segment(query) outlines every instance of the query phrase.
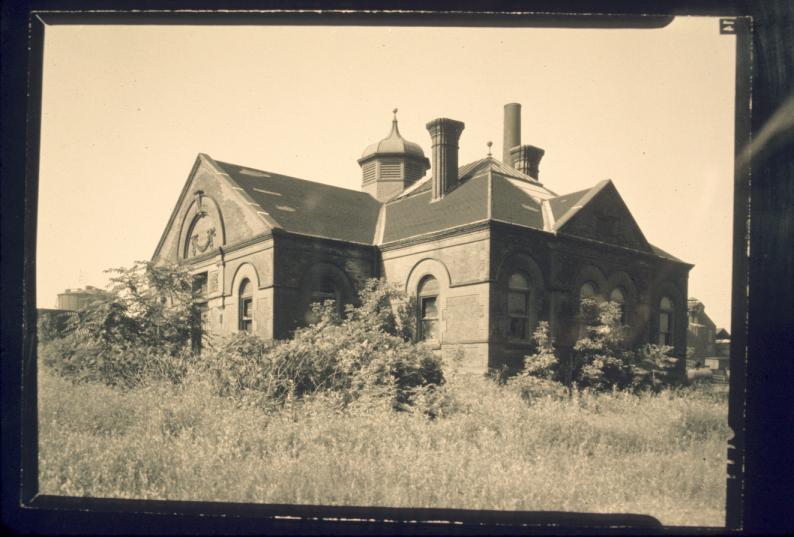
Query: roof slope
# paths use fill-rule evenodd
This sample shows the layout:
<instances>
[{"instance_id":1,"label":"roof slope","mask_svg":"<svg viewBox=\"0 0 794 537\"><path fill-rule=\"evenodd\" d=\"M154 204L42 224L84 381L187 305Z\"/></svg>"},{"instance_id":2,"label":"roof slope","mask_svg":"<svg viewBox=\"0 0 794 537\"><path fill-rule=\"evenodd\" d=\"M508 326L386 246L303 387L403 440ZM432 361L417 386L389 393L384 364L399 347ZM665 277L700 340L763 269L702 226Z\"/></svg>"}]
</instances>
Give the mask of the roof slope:
<instances>
[{"instance_id":1,"label":"roof slope","mask_svg":"<svg viewBox=\"0 0 794 537\"><path fill-rule=\"evenodd\" d=\"M549 202L555 222L559 222L565 215L574 209L581 207L578 203L592 188L570 193L550 199Z\"/></svg>"},{"instance_id":2,"label":"roof slope","mask_svg":"<svg viewBox=\"0 0 794 537\"><path fill-rule=\"evenodd\" d=\"M538 229L544 229L544 221L542 212L541 201L531 196L529 192L525 191L508 179L498 174L493 174L491 189L491 219Z\"/></svg>"},{"instance_id":3,"label":"roof slope","mask_svg":"<svg viewBox=\"0 0 794 537\"><path fill-rule=\"evenodd\" d=\"M431 203L431 178L424 179L385 204L384 232L382 242L386 243L439 231L450 228L491 219L544 230L544 223L541 201L553 197L553 193L526 175L490 156L458 167L458 185L440 199Z\"/></svg>"},{"instance_id":4,"label":"roof slope","mask_svg":"<svg viewBox=\"0 0 794 537\"><path fill-rule=\"evenodd\" d=\"M583 226L589 230L581 236L609 243L615 241L594 235L587 223L607 200L615 200L619 218L633 239L632 243L615 242L619 245L631 247L677 262L682 260L648 243L611 182L604 180L591 188L559 196L531 178L490 156L459 167L459 184L439 200L431 202L431 178L427 177L383 205L366 193L217 161L212 161L247 198L276 225L289 232L362 244L387 243L488 220L494 220L555 233L561 230L572 235L579 235Z\"/></svg>"},{"instance_id":5,"label":"roof slope","mask_svg":"<svg viewBox=\"0 0 794 537\"><path fill-rule=\"evenodd\" d=\"M386 243L411 237L439 231L488 219L488 183L487 176L481 175L460 184L440 199L431 203L431 193L428 189L413 195L390 202L385 205L385 216L382 242Z\"/></svg>"},{"instance_id":6,"label":"roof slope","mask_svg":"<svg viewBox=\"0 0 794 537\"><path fill-rule=\"evenodd\" d=\"M241 188L262 210L270 215L284 230L295 233L365 244L373 244L380 205L376 200L366 193L258 170L218 161L213 162L228 175L234 184Z\"/></svg>"}]
</instances>

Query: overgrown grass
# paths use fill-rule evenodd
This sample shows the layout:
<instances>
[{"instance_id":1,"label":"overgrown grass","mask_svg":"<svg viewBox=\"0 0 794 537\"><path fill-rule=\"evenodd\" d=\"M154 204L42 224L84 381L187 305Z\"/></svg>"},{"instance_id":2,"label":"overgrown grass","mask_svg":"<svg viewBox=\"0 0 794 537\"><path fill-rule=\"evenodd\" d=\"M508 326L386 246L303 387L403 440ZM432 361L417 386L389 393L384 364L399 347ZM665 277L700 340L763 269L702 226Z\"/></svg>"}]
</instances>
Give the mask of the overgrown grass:
<instances>
[{"instance_id":1,"label":"overgrown grass","mask_svg":"<svg viewBox=\"0 0 794 537\"><path fill-rule=\"evenodd\" d=\"M571 400L534 400L530 406L515 392L479 377L452 377L447 384L442 418L430 419L422 412L394 412L387 400L362 398L343 410L326 397L314 397L269 413L212 395L208 382L195 375L179 386L161 383L123 392L98 384L73 385L41 367L39 378L40 490L47 494L105 497L207 500L245 502L394 506L516 510L555 510L647 513L670 525L723 525L724 509L727 396L702 389L637 396L622 393L578 396Z\"/></svg>"}]
</instances>

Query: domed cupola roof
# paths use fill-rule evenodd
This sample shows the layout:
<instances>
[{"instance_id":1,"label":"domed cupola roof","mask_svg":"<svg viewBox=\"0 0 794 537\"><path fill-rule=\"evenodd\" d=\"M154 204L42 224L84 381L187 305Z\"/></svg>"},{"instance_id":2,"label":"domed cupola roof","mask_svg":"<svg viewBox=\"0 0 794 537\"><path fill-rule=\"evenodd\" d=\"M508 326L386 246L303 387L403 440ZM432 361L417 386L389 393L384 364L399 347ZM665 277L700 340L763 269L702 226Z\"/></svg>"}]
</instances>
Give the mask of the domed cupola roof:
<instances>
[{"instance_id":1,"label":"domed cupola roof","mask_svg":"<svg viewBox=\"0 0 794 537\"><path fill-rule=\"evenodd\" d=\"M398 128L398 122L396 117L397 109L393 109L394 117L391 132L387 137L376 143L370 145L365 149L359 162L363 161L377 155L406 156L410 156L422 159L424 158L424 153L422 149L418 144L405 140L401 135Z\"/></svg>"}]
</instances>

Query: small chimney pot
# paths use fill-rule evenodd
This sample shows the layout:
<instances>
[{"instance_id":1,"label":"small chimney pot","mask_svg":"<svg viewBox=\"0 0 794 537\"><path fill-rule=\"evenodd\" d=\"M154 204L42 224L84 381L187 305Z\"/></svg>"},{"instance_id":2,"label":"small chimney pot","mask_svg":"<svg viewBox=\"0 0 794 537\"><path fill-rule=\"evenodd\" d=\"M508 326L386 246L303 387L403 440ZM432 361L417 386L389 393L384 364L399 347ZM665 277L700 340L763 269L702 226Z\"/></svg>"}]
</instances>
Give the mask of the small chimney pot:
<instances>
[{"instance_id":1,"label":"small chimney pot","mask_svg":"<svg viewBox=\"0 0 794 537\"><path fill-rule=\"evenodd\" d=\"M514 167L519 171L531 177L537 182L539 179L539 165L540 161L545 154L545 150L531 145L522 145L517 147L512 148L510 152Z\"/></svg>"}]
</instances>

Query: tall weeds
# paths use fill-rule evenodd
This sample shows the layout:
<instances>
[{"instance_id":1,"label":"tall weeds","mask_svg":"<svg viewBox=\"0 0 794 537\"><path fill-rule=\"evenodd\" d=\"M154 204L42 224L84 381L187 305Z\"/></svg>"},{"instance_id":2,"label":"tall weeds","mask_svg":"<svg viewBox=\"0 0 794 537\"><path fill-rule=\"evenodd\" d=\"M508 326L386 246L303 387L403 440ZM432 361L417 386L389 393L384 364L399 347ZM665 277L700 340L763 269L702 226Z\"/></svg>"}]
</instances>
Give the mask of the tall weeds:
<instances>
[{"instance_id":1,"label":"tall weeds","mask_svg":"<svg viewBox=\"0 0 794 537\"><path fill-rule=\"evenodd\" d=\"M394 412L389 399L367 394L344 406L338 392L320 392L269 410L212 394L211 378L194 373L178 386L163 381L125 392L94 383L70 384L43 367L40 371L40 480L43 493L131 498L156 498L247 502L466 508L471 509L568 510L602 512L637 512L651 514L667 524L721 525L724 516L726 400L698 389L644 394L574 392L571 399L536 398L528 405L519 393L478 377L453 376L434 394L435 420L417 402L410 412Z\"/></svg>"}]
</instances>

